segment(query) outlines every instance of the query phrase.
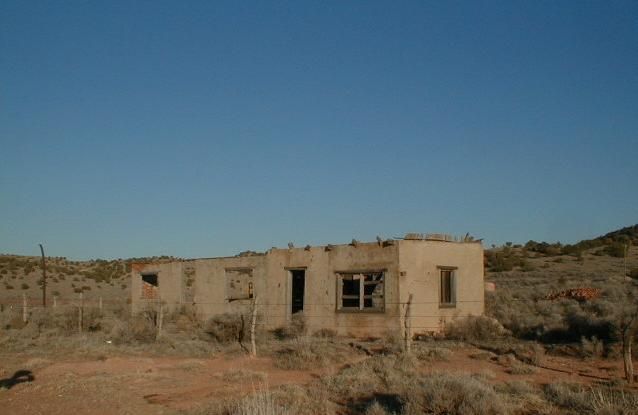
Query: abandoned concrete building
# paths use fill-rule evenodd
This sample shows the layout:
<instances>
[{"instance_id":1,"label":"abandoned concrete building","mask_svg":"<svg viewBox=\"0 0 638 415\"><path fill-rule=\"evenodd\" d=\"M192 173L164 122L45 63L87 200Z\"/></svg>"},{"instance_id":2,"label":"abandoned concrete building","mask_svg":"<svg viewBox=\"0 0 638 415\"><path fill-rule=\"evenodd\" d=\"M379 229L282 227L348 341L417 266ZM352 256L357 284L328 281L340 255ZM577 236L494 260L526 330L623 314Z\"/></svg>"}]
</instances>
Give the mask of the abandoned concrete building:
<instances>
[{"instance_id":1,"label":"abandoned concrete building","mask_svg":"<svg viewBox=\"0 0 638 415\"><path fill-rule=\"evenodd\" d=\"M281 327L290 322L293 314L302 312L309 330L331 329L340 334L359 335L381 335L403 327L408 308L413 334L428 334L440 332L448 321L470 315L481 315L484 310L484 273L482 244L469 238L456 239L445 235L408 234L405 238L365 243L354 241L350 244L281 249L273 248L262 254L249 252L233 257L208 258L132 264L132 310L138 312L161 302L165 310L191 306L202 319L225 313L249 313L256 301L260 323L267 328Z\"/></svg>"}]
</instances>

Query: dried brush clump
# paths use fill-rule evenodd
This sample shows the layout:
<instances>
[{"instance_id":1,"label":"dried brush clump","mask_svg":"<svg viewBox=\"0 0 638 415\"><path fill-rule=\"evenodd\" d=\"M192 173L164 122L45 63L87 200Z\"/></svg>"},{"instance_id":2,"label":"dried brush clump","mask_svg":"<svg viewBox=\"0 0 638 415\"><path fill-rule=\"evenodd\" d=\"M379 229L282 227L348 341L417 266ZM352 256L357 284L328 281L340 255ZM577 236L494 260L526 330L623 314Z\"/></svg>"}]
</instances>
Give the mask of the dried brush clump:
<instances>
[{"instance_id":1,"label":"dried brush clump","mask_svg":"<svg viewBox=\"0 0 638 415\"><path fill-rule=\"evenodd\" d=\"M288 325L278 328L274 330L274 334L277 338L281 340L292 339L296 339L301 337L305 335L307 330L306 321L303 312L299 312L292 315L290 323Z\"/></svg>"},{"instance_id":2,"label":"dried brush clump","mask_svg":"<svg viewBox=\"0 0 638 415\"><path fill-rule=\"evenodd\" d=\"M445 326L445 334L447 338L462 341L486 341L503 338L511 334L494 318L483 316L471 316L461 319L455 320Z\"/></svg>"},{"instance_id":3,"label":"dried brush clump","mask_svg":"<svg viewBox=\"0 0 638 415\"><path fill-rule=\"evenodd\" d=\"M204 329L209 335L220 343L241 342L246 337L249 328L248 326L246 317L238 313L227 313L215 316L209 319L206 324Z\"/></svg>"},{"instance_id":4,"label":"dried brush clump","mask_svg":"<svg viewBox=\"0 0 638 415\"><path fill-rule=\"evenodd\" d=\"M276 367L289 370L301 370L318 368L344 361L346 356L351 356L355 353L351 348L346 345L328 338L303 337L285 342L274 351L274 359Z\"/></svg>"},{"instance_id":5,"label":"dried brush clump","mask_svg":"<svg viewBox=\"0 0 638 415\"><path fill-rule=\"evenodd\" d=\"M256 385L250 394L241 397L229 398L219 401L215 401L184 413L190 415L297 415L332 414L336 413L332 404L324 393L322 389L310 391L302 386L294 385L284 385L278 388L269 388L267 383L263 382Z\"/></svg>"},{"instance_id":6,"label":"dried brush clump","mask_svg":"<svg viewBox=\"0 0 638 415\"><path fill-rule=\"evenodd\" d=\"M634 392L608 387L586 387L580 384L560 383L554 383L546 386L544 390L545 398L554 405L563 410L589 414L638 414L638 394Z\"/></svg>"},{"instance_id":7,"label":"dried brush clump","mask_svg":"<svg viewBox=\"0 0 638 415\"><path fill-rule=\"evenodd\" d=\"M401 397L404 403L403 414L408 415L413 415L426 413L470 415L493 414L507 414L511 412L506 402L502 399L491 385L466 375L452 374L442 374L427 376L421 379L419 383L411 388Z\"/></svg>"}]
</instances>

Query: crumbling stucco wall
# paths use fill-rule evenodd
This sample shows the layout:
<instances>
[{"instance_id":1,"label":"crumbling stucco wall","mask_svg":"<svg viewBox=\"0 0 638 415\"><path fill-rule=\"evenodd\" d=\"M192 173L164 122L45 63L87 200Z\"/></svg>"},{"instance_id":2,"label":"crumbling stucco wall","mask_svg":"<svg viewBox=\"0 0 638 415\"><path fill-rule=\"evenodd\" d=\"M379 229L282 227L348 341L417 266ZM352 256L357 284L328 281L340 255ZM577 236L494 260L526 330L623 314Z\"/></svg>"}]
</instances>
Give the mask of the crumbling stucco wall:
<instances>
[{"instance_id":1,"label":"crumbling stucco wall","mask_svg":"<svg viewBox=\"0 0 638 415\"><path fill-rule=\"evenodd\" d=\"M396 246L382 247L375 243L333 246L328 250L324 247L313 247L309 249L278 249L269 251L267 263L268 275L276 292L277 303L283 306L273 307L273 311L278 317L277 321L272 321L277 325L285 324L290 317L291 291L291 280L289 269L305 269L305 282L304 315L310 331L316 331L323 328L335 330L340 334L366 335L372 333L384 333L389 330L395 330L398 324L397 305L398 293L397 268L398 258ZM337 310L337 272L376 271L385 271L385 295L386 307L384 312L354 312Z\"/></svg>"},{"instance_id":2,"label":"crumbling stucco wall","mask_svg":"<svg viewBox=\"0 0 638 415\"><path fill-rule=\"evenodd\" d=\"M183 302L182 293L182 281L180 277L182 273L183 262L178 261L174 262L154 263L143 264L137 262L131 265L131 304L133 313L138 313L148 307L152 307L156 308L158 301L162 301L168 305L169 309L175 309L179 304ZM158 282L155 298L149 298L144 294L148 289L143 281L142 275L157 275Z\"/></svg>"},{"instance_id":3,"label":"crumbling stucco wall","mask_svg":"<svg viewBox=\"0 0 638 415\"><path fill-rule=\"evenodd\" d=\"M158 293L170 311L183 305L193 307L203 319L222 313L238 313L249 315L253 298L236 294L238 290L246 290L250 281L251 295L258 297L259 323L268 329L286 325L291 320L292 286L292 270L305 270L305 287L303 311L310 332L326 328L341 334L382 336L390 332L398 333L402 332L405 307L409 295L413 294L411 310L413 333L439 332L446 322L458 316L478 315L483 313L483 250L480 243L465 243L419 240L401 240L390 244L362 243L324 247L272 249L264 255L189 260L158 264L135 264L132 268L132 308L135 313L151 301L142 299L142 274L157 273L159 281ZM384 310L347 311L338 309L338 273L384 271ZM456 283L456 304L452 307L440 305L440 266L454 268ZM229 286L229 278L235 280L237 286Z\"/></svg>"},{"instance_id":4,"label":"crumbling stucco wall","mask_svg":"<svg viewBox=\"0 0 638 415\"><path fill-rule=\"evenodd\" d=\"M455 318L471 315L481 315L484 311L484 276L483 249L481 243L462 243L421 240L399 241L399 257L401 302L407 302L410 294L413 294L411 309L413 330L414 334L442 331L446 323ZM454 306L441 304L440 299L441 268L454 269L454 274L456 289Z\"/></svg>"}]
</instances>

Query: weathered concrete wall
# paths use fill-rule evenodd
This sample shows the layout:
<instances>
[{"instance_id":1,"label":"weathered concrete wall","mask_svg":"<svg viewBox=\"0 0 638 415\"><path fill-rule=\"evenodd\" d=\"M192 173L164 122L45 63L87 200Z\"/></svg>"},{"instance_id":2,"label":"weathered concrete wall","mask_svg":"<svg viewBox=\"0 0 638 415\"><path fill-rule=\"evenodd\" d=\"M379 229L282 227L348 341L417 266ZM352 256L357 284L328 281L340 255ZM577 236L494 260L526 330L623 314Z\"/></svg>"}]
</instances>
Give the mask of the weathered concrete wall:
<instances>
[{"instance_id":1,"label":"weathered concrete wall","mask_svg":"<svg viewBox=\"0 0 638 415\"><path fill-rule=\"evenodd\" d=\"M283 326L290 322L292 297L292 269L305 269L304 317L311 333L323 328L335 330L340 334L365 335L383 335L389 332L401 332L408 294L413 293L412 324L414 333L437 331L443 328L445 322L457 316L476 315L483 313L483 252L481 244L406 240L384 245L372 243L307 248L273 249L264 255L222 258L200 259L159 264L133 265L132 270L132 296L133 312L140 311L148 301L142 300L142 273L156 272L159 280L159 294L169 310L185 305L194 306L202 319L224 313L249 313L253 299L248 298L229 301L229 292L234 293L236 289L227 285L227 270L251 270L253 292L258 302L260 323L268 329ZM338 272L353 273L365 271L384 271L384 310L346 311L338 309ZM440 278L438 266L455 267L456 289L456 305L452 308L442 308L439 303Z\"/></svg>"},{"instance_id":2,"label":"weathered concrete wall","mask_svg":"<svg viewBox=\"0 0 638 415\"><path fill-rule=\"evenodd\" d=\"M131 296L132 311L135 313L142 311L147 307L155 307L160 300L165 302L169 307L169 309L173 309L183 302L182 295L182 282L179 277L182 272L183 262L177 261L168 263L136 264L132 264L131 271ZM145 299L143 295L143 289L142 274L157 274L158 278L158 284L157 291L159 298L155 299Z\"/></svg>"},{"instance_id":3,"label":"weathered concrete wall","mask_svg":"<svg viewBox=\"0 0 638 415\"><path fill-rule=\"evenodd\" d=\"M227 289L226 269L252 269L252 278L254 285L254 294L267 292L267 284L269 280L265 272L265 256L236 257L194 260L195 272L195 288L194 303L199 314L204 318L223 313L249 313L252 301L251 299L245 299L229 301Z\"/></svg>"},{"instance_id":4,"label":"weathered concrete wall","mask_svg":"<svg viewBox=\"0 0 638 415\"><path fill-rule=\"evenodd\" d=\"M332 247L328 252L324 247L314 247L310 249L271 250L268 256L268 276L272 282L270 286L277 290L277 303L284 306L274 308L272 313L278 316L276 324L283 325L290 317L291 291L289 269L306 267L305 283L304 316L311 331L327 328L335 330L340 334L349 334L362 335L374 333L383 333L389 329L395 329L399 319L392 318L396 315L398 292L397 268L398 258L396 246L382 247L376 244L341 245ZM386 307L385 312L350 312L337 310L337 272L372 271L385 270L385 291Z\"/></svg>"},{"instance_id":5,"label":"weathered concrete wall","mask_svg":"<svg viewBox=\"0 0 638 415\"><path fill-rule=\"evenodd\" d=\"M413 333L439 332L444 328L445 324L455 318L471 315L481 315L484 310L484 280L483 249L481 243L461 243L420 240L399 241L399 260L401 303L407 303L410 294L414 294L411 308ZM448 267L455 268L456 290L456 305L452 307L440 304L440 267Z\"/></svg>"}]
</instances>

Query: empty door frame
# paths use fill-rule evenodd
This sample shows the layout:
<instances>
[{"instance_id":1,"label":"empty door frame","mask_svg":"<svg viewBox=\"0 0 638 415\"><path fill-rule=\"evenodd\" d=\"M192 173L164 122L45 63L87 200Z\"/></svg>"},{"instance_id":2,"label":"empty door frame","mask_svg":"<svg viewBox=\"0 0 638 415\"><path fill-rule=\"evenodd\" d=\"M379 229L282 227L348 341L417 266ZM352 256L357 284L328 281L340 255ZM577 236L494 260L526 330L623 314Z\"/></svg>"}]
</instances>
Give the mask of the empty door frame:
<instances>
[{"instance_id":1,"label":"empty door frame","mask_svg":"<svg viewBox=\"0 0 638 415\"><path fill-rule=\"evenodd\" d=\"M307 267L288 267L290 268L285 268L287 272L287 300L286 313L287 319L289 322L293 313L293 309L296 309L295 312L303 310L306 300L306 283ZM301 303L301 309L297 309L300 304L295 305L293 296L294 292L295 280L294 276L297 275L298 277L301 273L301 279L303 282L302 296Z\"/></svg>"}]
</instances>

